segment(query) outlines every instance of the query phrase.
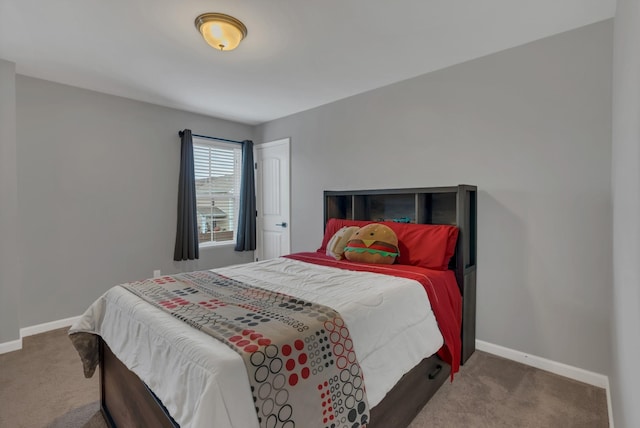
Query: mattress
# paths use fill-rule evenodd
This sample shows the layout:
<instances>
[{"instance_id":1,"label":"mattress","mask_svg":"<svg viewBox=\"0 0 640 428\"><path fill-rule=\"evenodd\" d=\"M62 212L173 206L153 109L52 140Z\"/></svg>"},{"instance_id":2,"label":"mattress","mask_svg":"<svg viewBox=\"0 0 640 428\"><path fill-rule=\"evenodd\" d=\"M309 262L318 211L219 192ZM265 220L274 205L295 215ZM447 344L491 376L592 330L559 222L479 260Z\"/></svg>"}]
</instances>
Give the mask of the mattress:
<instances>
[{"instance_id":1,"label":"mattress","mask_svg":"<svg viewBox=\"0 0 640 428\"><path fill-rule=\"evenodd\" d=\"M117 357L157 395L173 417L183 427L250 428L259 427L243 360L235 351L208 335L190 327L185 323L152 306L121 287L115 286L99 298L71 328L70 333L87 332L100 335ZM214 269L218 273L252 285L287 294L331 307L339 312L349 328L358 360L362 367L370 408L379 403L404 374L426 357L435 353L443 346L443 339L423 285L411 279L373 273L352 271L285 258Z\"/></svg>"}]
</instances>

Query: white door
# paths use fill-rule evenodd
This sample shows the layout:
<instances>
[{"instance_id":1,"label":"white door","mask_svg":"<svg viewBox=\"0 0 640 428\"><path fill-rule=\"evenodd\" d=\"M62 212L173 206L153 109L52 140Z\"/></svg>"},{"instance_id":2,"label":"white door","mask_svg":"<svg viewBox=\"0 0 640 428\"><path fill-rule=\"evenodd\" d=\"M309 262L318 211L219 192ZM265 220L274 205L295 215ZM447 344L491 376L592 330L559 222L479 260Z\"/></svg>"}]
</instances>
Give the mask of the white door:
<instances>
[{"instance_id":1,"label":"white door","mask_svg":"<svg viewBox=\"0 0 640 428\"><path fill-rule=\"evenodd\" d=\"M290 253L290 185L289 138L255 146L256 172L257 236L256 260L266 260Z\"/></svg>"}]
</instances>

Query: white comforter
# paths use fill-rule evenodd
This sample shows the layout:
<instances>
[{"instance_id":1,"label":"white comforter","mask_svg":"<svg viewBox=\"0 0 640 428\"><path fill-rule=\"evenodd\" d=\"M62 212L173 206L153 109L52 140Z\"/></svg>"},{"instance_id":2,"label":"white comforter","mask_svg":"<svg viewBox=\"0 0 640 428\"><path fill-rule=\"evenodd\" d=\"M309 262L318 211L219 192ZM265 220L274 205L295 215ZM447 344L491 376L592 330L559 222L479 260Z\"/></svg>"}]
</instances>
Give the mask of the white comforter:
<instances>
[{"instance_id":1,"label":"white comforter","mask_svg":"<svg viewBox=\"0 0 640 428\"><path fill-rule=\"evenodd\" d=\"M250 428L259 426L242 357L224 344L145 302L121 287L113 287L96 301L72 327L71 332L89 332L101 335L116 356L154 391L181 427ZM356 272L321 266L284 258L260 262L215 269L219 273L249 284L270 289L335 308L347 323L363 373L370 407L375 406L405 373L425 357L434 353L444 344L424 288L412 280L365 272Z\"/></svg>"}]
</instances>

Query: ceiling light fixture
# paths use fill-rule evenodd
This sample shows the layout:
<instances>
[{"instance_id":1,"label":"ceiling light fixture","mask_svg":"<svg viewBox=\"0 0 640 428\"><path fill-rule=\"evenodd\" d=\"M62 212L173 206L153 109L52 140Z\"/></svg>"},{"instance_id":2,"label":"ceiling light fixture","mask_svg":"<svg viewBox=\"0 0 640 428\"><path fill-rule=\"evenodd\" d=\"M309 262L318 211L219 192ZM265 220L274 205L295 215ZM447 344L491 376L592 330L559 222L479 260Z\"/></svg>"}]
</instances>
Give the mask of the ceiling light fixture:
<instances>
[{"instance_id":1,"label":"ceiling light fixture","mask_svg":"<svg viewBox=\"0 0 640 428\"><path fill-rule=\"evenodd\" d=\"M235 49L239 44L247 35L247 28L241 21L229 15L218 13L204 13L197 17L195 21L195 26L201 34L204 39L210 46L223 51L229 51Z\"/></svg>"}]
</instances>

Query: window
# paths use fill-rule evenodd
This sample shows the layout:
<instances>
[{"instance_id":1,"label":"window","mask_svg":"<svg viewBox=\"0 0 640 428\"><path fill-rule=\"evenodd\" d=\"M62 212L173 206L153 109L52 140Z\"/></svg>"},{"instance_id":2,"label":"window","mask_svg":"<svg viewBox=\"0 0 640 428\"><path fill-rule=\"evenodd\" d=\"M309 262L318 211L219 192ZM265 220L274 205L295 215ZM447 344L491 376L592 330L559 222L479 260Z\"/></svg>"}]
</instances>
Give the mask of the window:
<instances>
[{"instance_id":1,"label":"window","mask_svg":"<svg viewBox=\"0 0 640 428\"><path fill-rule=\"evenodd\" d=\"M218 243L234 243L239 209L242 149L241 145L194 138L193 143L198 225L199 246L214 245Z\"/></svg>"}]
</instances>

